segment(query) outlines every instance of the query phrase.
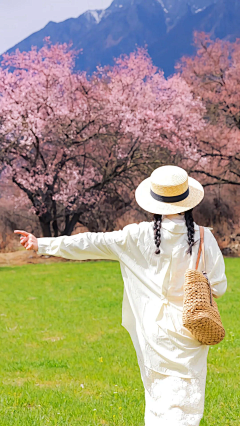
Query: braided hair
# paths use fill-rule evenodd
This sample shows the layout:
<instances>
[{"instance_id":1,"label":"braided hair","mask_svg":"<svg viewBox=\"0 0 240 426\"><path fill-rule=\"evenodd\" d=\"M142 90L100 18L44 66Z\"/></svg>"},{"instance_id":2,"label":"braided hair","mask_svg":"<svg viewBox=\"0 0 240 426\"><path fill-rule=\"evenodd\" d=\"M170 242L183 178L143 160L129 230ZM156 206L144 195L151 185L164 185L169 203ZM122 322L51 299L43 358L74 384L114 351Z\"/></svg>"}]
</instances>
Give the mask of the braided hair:
<instances>
[{"instance_id":1,"label":"braided hair","mask_svg":"<svg viewBox=\"0 0 240 426\"><path fill-rule=\"evenodd\" d=\"M160 247L159 249L161 242L161 231L162 215L156 214L154 214L154 236L155 244L157 248L156 249L155 254L160 254Z\"/></svg>"},{"instance_id":2,"label":"braided hair","mask_svg":"<svg viewBox=\"0 0 240 426\"><path fill-rule=\"evenodd\" d=\"M190 209L184 213L185 221L187 229L188 243L189 247L186 253L192 255L192 248L196 242L194 239L195 232L194 225L194 221L192 213L193 209ZM156 249L155 254L160 254L161 235L161 231L162 215L156 214L154 214L154 238L155 244L157 248Z\"/></svg>"},{"instance_id":3,"label":"braided hair","mask_svg":"<svg viewBox=\"0 0 240 426\"><path fill-rule=\"evenodd\" d=\"M188 254L192 255L192 248L195 243L194 238L195 231L194 226L194 222L192 214L193 209L190 209L184 213L186 225L187 227L188 243L189 247L187 251Z\"/></svg>"}]
</instances>

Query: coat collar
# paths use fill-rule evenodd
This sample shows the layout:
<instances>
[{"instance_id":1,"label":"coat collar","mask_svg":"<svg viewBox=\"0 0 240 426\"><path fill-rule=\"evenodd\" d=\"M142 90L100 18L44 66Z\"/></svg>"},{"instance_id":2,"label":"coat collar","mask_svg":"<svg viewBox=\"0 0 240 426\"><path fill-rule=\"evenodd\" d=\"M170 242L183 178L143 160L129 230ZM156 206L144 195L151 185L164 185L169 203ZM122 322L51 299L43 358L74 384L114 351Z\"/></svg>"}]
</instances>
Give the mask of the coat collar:
<instances>
[{"instance_id":1,"label":"coat collar","mask_svg":"<svg viewBox=\"0 0 240 426\"><path fill-rule=\"evenodd\" d=\"M163 214L161 227L173 233L180 234L185 234L187 231L184 214L178 215L179 214L175 215L170 215L164 216ZM194 228L195 230L199 230L199 226L198 225L194 223Z\"/></svg>"}]
</instances>

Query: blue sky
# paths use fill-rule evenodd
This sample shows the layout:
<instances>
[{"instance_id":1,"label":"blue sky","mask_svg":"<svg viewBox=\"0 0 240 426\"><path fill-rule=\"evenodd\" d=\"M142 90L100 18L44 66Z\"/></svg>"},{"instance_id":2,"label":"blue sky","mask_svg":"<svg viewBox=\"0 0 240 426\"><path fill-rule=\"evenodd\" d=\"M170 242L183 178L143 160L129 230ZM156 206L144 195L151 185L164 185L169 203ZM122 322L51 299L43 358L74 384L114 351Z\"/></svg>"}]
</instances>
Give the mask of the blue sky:
<instances>
[{"instance_id":1,"label":"blue sky","mask_svg":"<svg viewBox=\"0 0 240 426\"><path fill-rule=\"evenodd\" d=\"M88 9L104 9L112 3L112 0L0 0L0 54L1 54L31 34L41 29L50 21L59 22L71 17L77 17Z\"/></svg>"}]
</instances>

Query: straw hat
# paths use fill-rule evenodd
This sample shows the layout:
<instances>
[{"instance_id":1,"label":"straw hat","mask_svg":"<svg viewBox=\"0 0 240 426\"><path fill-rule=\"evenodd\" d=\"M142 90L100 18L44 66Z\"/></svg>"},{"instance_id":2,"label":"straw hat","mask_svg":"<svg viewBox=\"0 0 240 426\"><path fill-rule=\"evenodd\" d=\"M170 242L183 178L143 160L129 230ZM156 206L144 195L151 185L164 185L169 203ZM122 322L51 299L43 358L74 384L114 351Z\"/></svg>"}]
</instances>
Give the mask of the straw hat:
<instances>
[{"instance_id":1,"label":"straw hat","mask_svg":"<svg viewBox=\"0 0 240 426\"><path fill-rule=\"evenodd\" d=\"M204 196L204 190L201 184L193 178L188 176L187 172L183 169L179 167L170 165L166 165L158 168L152 172L151 176L142 181L138 186L135 192L135 198L140 207L151 213L167 215L181 213L186 211L194 207L201 202Z\"/></svg>"}]
</instances>

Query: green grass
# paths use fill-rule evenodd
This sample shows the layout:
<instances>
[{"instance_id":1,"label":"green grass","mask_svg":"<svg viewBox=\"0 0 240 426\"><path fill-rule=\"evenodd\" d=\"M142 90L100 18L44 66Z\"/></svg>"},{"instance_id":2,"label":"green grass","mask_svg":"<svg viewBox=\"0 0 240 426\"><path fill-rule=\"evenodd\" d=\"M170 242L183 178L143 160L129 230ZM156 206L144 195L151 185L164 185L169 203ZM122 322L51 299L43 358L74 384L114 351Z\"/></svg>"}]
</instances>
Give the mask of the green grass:
<instances>
[{"instance_id":1,"label":"green grass","mask_svg":"<svg viewBox=\"0 0 240 426\"><path fill-rule=\"evenodd\" d=\"M144 426L144 392L134 348L127 332L121 325L121 310L123 286L119 263L109 262L61 263L30 265L19 267L1 267L0 272L1 279L0 290L0 425L25 426L31 425L84 426L107 425ZM239 384L240 337L239 328L240 291L239 278L240 259L226 259L228 282L228 291L218 303L227 334L223 342L209 350L205 411L201 426L239 426L240 399Z\"/></svg>"}]
</instances>

